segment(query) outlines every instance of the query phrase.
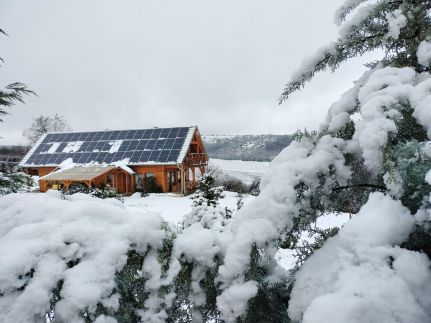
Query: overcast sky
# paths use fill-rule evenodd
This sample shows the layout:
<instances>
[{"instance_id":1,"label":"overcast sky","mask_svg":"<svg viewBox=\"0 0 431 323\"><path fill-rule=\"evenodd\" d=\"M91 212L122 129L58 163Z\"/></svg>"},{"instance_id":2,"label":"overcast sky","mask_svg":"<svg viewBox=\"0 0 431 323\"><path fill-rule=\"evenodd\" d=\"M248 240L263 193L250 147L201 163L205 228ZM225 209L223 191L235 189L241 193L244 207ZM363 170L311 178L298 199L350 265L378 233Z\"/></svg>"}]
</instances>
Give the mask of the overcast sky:
<instances>
[{"instance_id":1,"label":"overcast sky","mask_svg":"<svg viewBox=\"0 0 431 323\"><path fill-rule=\"evenodd\" d=\"M0 55L5 61L0 70L0 87L16 81L22 81L38 93L38 97L27 97L25 105L17 104L0 127L1 144L25 143L21 133L39 115L63 114L74 130L91 130L198 125L202 134L279 134L292 133L298 128L315 129L322 121L330 104L340 96L364 70L361 59L344 64L336 73L323 73L284 104L278 106L278 98L291 74L305 58L330 41L336 39L337 29L333 23L333 12L344 0L259 1L255 0L143 0L129 1L97 0L40 0L36 1L2 0L0 7L0 25L10 36L0 38Z\"/></svg>"}]
</instances>

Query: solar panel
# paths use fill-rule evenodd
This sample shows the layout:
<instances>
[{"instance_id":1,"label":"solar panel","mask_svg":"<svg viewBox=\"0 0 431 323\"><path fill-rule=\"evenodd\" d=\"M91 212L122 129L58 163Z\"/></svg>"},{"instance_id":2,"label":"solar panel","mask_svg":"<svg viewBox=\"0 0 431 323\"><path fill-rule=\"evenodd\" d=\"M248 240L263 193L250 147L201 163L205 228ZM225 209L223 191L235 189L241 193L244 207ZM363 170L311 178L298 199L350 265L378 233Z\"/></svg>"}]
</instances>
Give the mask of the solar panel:
<instances>
[{"instance_id":1,"label":"solar panel","mask_svg":"<svg viewBox=\"0 0 431 323\"><path fill-rule=\"evenodd\" d=\"M110 164L128 158L128 164L163 163L176 163L185 144L190 132L194 131L194 127L178 127L174 128L163 128L128 130L83 132L63 133L48 133L39 144L31 150L27 156L23 159L22 166L56 166L68 158L72 158L73 162L80 164L96 163L103 164Z\"/></svg>"}]
</instances>

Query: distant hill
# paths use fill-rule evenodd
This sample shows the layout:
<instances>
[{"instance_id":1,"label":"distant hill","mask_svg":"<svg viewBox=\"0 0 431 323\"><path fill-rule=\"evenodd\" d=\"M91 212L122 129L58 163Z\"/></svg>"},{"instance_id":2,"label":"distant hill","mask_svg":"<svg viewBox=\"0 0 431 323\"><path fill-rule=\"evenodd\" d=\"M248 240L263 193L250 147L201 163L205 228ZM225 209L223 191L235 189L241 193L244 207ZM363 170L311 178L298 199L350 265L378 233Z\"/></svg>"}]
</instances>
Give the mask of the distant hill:
<instances>
[{"instance_id":1,"label":"distant hill","mask_svg":"<svg viewBox=\"0 0 431 323\"><path fill-rule=\"evenodd\" d=\"M233 160L256 161L270 161L281 152L281 150L288 146L292 140L292 135L211 135L202 137L208 154L210 158Z\"/></svg>"}]
</instances>

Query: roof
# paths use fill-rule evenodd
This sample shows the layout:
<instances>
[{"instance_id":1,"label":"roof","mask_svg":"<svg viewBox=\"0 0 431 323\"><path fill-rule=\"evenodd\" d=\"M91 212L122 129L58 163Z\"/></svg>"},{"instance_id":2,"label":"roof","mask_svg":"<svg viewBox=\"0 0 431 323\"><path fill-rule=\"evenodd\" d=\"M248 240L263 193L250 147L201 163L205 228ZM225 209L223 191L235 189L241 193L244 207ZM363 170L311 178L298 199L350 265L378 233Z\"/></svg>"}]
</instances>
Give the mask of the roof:
<instances>
[{"instance_id":1,"label":"roof","mask_svg":"<svg viewBox=\"0 0 431 323\"><path fill-rule=\"evenodd\" d=\"M87 166L85 167L79 166L63 170L59 170L46 175L40 178L40 180L52 180L50 181L58 180L56 181L63 180L82 181L91 180L96 178L102 175L115 169L120 168L126 171L128 170L120 166Z\"/></svg>"},{"instance_id":2,"label":"roof","mask_svg":"<svg viewBox=\"0 0 431 323\"><path fill-rule=\"evenodd\" d=\"M197 127L191 127L162 128L103 131L79 132L49 133L42 136L21 161L19 166L26 167L49 166L57 166L70 157L76 165L110 165L120 162L125 165L182 164Z\"/></svg>"}]
</instances>

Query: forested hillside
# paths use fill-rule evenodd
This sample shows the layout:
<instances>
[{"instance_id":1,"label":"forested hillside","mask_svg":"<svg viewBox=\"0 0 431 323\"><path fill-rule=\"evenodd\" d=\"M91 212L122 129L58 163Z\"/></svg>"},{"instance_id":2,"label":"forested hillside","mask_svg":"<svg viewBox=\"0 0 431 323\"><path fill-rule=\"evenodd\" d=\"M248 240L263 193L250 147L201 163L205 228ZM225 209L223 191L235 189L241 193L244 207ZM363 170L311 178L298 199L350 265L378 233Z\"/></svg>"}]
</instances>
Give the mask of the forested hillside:
<instances>
[{"instance_id":1,"label":"forested hillside","mask_svg":"<svg viewBox=\"0 0 431 323\"><path fill-rule=\"evenodd\" d=\"M284 148L288 146L292 140L292 135L269 135L219 135L203 136L204 143L210 158L233 160L260 161L270 161L281 152Z\"/></svg>"}]
</instances>

